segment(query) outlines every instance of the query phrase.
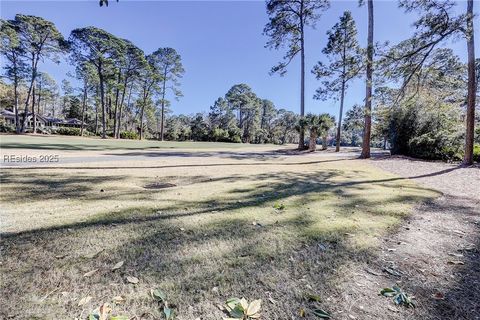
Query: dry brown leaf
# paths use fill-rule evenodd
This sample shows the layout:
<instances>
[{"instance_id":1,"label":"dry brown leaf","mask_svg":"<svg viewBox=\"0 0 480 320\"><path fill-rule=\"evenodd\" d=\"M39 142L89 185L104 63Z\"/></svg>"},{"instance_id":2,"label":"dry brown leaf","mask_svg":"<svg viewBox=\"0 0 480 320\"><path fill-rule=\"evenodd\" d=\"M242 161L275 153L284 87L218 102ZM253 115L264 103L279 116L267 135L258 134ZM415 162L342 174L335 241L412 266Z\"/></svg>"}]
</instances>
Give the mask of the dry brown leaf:
<instances>
[{"instance_id":1,"label":"dry brown leaf","mask_svg":"<svg viewBox=\"0 0 480 320\"><path fill-rule=\"evenodd\" d=\"M127 300L122 296L115 296L117 297L113 297L112 300L115 304L122 304Z\"/></svg>"},{"instance_id":2,"label":"dry brown leaf","mask_svg":"<svg viewBox=\"0 0 480 320\"><path fill-rule=\"evenodd\" d=\"M89 277L96 273L98 270L99 269L96 269L92 270L84 274L83 277Z\"/></svg>"},{"instance_id":3,"label":"dry brown leaf","mask_svg":"<svg viewBox=\"0 0 480 320\"><path fill-rule=\"evenodd\" d=\"M127 276L127 280L129 283L136 284L139 282L139 279L135 277L131 276Z\"/></svg>"},{"instance_id":4,"label":"dry brown leaf","mask_svg":"<svg viewBox=\"0 0 480 320\"><path fill-rule=\"evenodd\" d=\"M439 292L438 292L434 294L433 297L434 299L439 300L443 300L445 299L445 295L443 293Z\"/></svg>"},{"instance_id":5,"label":"dry brown leaf","mask_svg":"<svg viewBox=\"0 0 480 320\"><path fill-rule=\"evenodd\" d=\"M305 317L305 311L302 307L299 311L299 316L301 317Z\"/></svg>"},{"instance_id":6,"label":"dry brown leaf","mask_svg":"<svg viewBox=\"0 0 480 320\"><path fill-rule=\"evenodd\" d=\"M112 267L112 271L116 270L122 267L124 263L124 261L121 261L117 263Z\"/></svg>"},{"instance_id":7,"label":"dry brown leaf","mask_svg":"<svg viewBox=\"0 0 480 320\"><path fill-rule=\"evenodd\" d=\"M448 264L460 265L464 265L464 262L459 260L450 260L452 261L448 261Z\"/></svg>"},{"instance_id":8,"label":"dry brown leaf","mask_svg":"<svg viewBox=\"0 0 480 320\"><path fill-rule=\"evenodd\" d=\"M91 301L92 297L91 296L87 296L81 299L80 300L78 303L78 305L79 307L84 305Z\"/></svg>"},{"instance_id":9,"label":"dry brown leaf","mask_svg":"<svg viewBox=\"0 0 480 320\"><path fill-rule=\"evenodd\" d=\"M112 310L109 305L108 303L104 303L99 309L99 320L107 320L109 315Z\"/></svg>"}]
</instances>

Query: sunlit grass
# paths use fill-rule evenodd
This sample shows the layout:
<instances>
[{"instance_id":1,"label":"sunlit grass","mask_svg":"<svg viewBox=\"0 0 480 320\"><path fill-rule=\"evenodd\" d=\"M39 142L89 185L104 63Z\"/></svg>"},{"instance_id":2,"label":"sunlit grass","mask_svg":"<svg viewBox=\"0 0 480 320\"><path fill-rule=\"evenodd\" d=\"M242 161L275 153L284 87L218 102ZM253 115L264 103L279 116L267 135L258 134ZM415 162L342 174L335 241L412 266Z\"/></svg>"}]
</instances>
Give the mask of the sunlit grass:
<instances>
[{"instance_id":1,"label":"sunlit grass","mask_svg":"<svg viewBox=\"0 0 480 320\"><path fill-rule=\"evenodd\" d=\"M54 314L61 318L79 317L115 296L124 295L127 300L125 305L115 307L117 312L131 315L147 312L160 316L148 296L149 288L160 287L167 291L183 319L199 317L221 318L222 314L216 305L233 295L267 299L270 293L279 300L277 306L265 305L264 310L269 318L284 318L299 307L306 280L319 292L325 294L348 276L347 267L352 260L367 256L380 237L400 224L415 203L436 196L434 192L418 187L411 182L377 170L359 160L341 160L318 158L311 155L274 157L261 165L249 165L262 162L257 159L246 160L222 159L215 156L185 160L198 165L188 168L175 166L177 160L161 159L172 167L140 169L38 169L6 170L2 171L2 230L5 234L1 273L10 275L2 280L2 293L8 294L2 305L2 312L50 318ZM140 278L140 283L134 286L124 281L127 274ZM117 272L108 271L111 266L122 259L126 265ZM78 300L87 295L93 296L92 303L79 307ZM145 188L151 184L169 183L175 186L161 189ZM99 272L88 279L82 276L85 272L99 268ZM44 299L44 295L58 287L58 291ZM283 210L273 208L277 203L283 204Z\"/></svg>"}]
</instances>

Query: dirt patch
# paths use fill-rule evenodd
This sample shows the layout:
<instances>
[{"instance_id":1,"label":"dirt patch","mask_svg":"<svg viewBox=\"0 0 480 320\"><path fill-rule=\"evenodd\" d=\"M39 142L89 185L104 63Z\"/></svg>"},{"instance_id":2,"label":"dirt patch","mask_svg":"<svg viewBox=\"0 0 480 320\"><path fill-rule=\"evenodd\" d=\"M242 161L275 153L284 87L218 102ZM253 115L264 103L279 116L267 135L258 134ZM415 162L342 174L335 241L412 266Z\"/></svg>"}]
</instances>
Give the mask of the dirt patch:
<instances>
[{"instance_id":1,"label":"dirt patch","mask_svg":"<svg viewBox=\"0 0 480 320\"><path fill-rule=\"evenodd\" d=\"M342 319L365 319L480 319L480 247L479 229L480 225L479 192L473 187L479 183L479 169L474 167L466 168L450 164L418 161L407 159L391 158L387 159L372 161L373 165L413 180L419 184L442 192L444 195L432 201L418 205L410 219L400 227L381 239L381 246L376 252L377 258L355 265L351 271L351 282L343 285L346 291L344 302L340 302L339 312L349 311ZM379 296L381 288L398 285L408 294L414 296L417 308L412 309L396 306L391 299Z\"/></svg>"}]
</instances>

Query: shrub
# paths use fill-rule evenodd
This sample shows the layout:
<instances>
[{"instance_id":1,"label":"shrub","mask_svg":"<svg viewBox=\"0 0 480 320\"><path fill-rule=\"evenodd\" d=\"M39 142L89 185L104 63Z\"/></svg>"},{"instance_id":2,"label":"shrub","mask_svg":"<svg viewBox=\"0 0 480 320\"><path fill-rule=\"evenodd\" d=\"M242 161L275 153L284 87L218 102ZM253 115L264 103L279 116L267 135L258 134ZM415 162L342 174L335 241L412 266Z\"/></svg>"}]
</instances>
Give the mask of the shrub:
<instances>
[{"instance_id":1,"label":"shrub","mask_svg":"<svg viewBox=\"0 0 480 320\"><path fill-rule=\"evenodd\" d=\"M120 133L120 138L123 139L127 139L138 140L139 138L139 136L136 132L132 131L124 131Z\"/></svg>"},{"instance_id":2,"label":"shrub","mask_svg":"<svg viewBox=\"0 0 480 320\"><path fill-rule=\"evenodd\" d=\"M479 162L480 162L480 145L476 144L477 145L474 145L473 157L474 161Z\"/></svg>"},{"instance_id":3,"label":"shrub","mask_svg":"<svg viewBox=\"0 0 480 320\"><path fill-rule=\"evenodd\" d=\"M80 136L81 131L80 128L73 128L65 127L61 127L55 130L57 131L53 132L60 135L75 136Z\"/></svg>"},{"instance_id":4,"label":"shrub","mask_svg":"<svg viewBox=\"0 0 480 320\"><path fill-rule=\"evenodd\" d=\"M10 133L15 132L15 127L13 125L5 123L6 122L2 121L0 123L0 132Z\"/></svg>"}]
</instances>

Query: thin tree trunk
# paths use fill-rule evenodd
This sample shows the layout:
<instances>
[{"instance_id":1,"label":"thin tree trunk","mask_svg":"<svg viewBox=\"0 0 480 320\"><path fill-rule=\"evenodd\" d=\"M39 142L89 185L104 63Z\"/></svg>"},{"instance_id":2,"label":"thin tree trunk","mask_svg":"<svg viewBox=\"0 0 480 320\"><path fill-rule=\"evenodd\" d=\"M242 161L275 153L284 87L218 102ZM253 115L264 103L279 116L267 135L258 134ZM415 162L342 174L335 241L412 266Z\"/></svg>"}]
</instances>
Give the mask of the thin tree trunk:
<instances>
[{"instance_id":1,"label":"thin tree trunk","mask_svg":"<svg viewBox=\"0 0 480 320\"><path fill-rule=\"evenodd\" d=\"M300 113L300 120L304 118L305 100L305 59L304 36L304 23L303 18L304 4L304 0L301 0L300 9L300 40L301 46L300 50L301 58L301 90ZM299 143L298 147L300 150L304 149L304 137L305 131L302 126L299 131Z\"/></svg>"},{"instance_id":2,"label":"thin tree trunk","mask_svg":"<svg viewBox=\"0 0 480 320\"><path fill-rule=\"evenodd\" d=\"M95 135L99 134L98 133L98 113L99 97L99 86L97 85L96 95L95 112Z\"/></svg>"},{"instance_id":3,"label":"thin tree trunk","mask_svg":"<svg viewBox=\"0 0 480 320\"><path fill-rule=\"evenodd\" d=\"M473 164L474 129L475 123L475 102L476 96L475 61L474 42L473 7L473 0L467 0L467 40L468 62L468 83L467 106L466 131L465 146L465 151L463 163L469 165Z\"/></svg>"},{"instance_id":4,"label":"thin tree trunk","mask_svg":"<svg viewBox=\"0 0 480 320\"><path fill-rule=\"evenodd\" d=\"M37 103L37 114L40 114L41 103L42 87L42 81L40 81L39 84L38 100Z\"/></svg>"},{"instance_id":5,"label":"thin tree trunk","mask_svg":"<svg viewBox=\"0 0 480 320\"><path fill-rule=\"evenodd\" d=\"M365 123L361 156L360 157L364 159L366 158L370 158L370 150L371 128L372 95L373 62L373 30L374 26L373 9L373 0L367 0L368 12L368 41L367 54L366 87L365 110Z\"/></svg>"},{"instance_id":6,"label":"thin tree trunk","mask_svg":"<svg viewBox=\"0 0 480 320\"><path fill-rule=\"evenodd\" d=\"M117 121L118 114L118 110L119 94L120 90L119 87L121 79L121 74L119 70L119 72L117 84L115 98L114 117L113 136L115 139L117 136L117 125L118 119Z\"/></svg>"},{"instance_id":7,"label":"thin tree trunk","mask_svg":"<svg viewBox=\"0 0 480 320\"><path fill-rule=\"evenodd\" d=\"M33 122L32 124L33 134L36 134L37 129L36 122L36 112L35 108L36 104L36 100L35 95L36 95L35 90L35 82L34 85L32 89L32 118Z\"/></svg>"},{"instance_id":8,"label":"thin tree trunk","mask_svg":"<svg viewBox=\"0 0 480 320\"><path fill-rule=\"evenodd\" d=\"M84 82L84 88L82 106L82 117L81 122L82 120L81 127L81 132L80 136L83 136L84 126L85 117L85 113L87 98L87 90L88 84L86 80Z\"/></svg>"},{"instance_id":9,"label":"thin tree trunk","mask_svg":"<svg viewBox=\"0 0 480 320\"><path fill-rule=\"evenodd\" d=\"M140 113L140 140L144 139L143 138L143 133L144 135L143 128L143 124L144 110L147 102L148 96L148 89L144 89L143 97L143 101Z\"/></svg>"},{"instance_id":10,"label":"thin tree trunk","mask_svg":"<svg viewBox=\"0 0 480 320\"><path fill-rule=\"evenodd\" d=\"M127 107L130 107L131 101L131 97L133 86L133 82L132 85L130 88L128 97L127 102ZM128 123L126 123L125 130L128 130L128 126L127 128ZM133 124L131 124L131 130L133 130Z\"/></svg>"},{"instance_id":11,"label":"thin tree trunk","mask_svg":"<svg viewBox=\"0 0 480 320\"><path fill-rule=\"evenodd\" d=\"M34 83L36 76L36 71L37 67L38 59L35 54L32 54L32 70L30 84L25 104L24 116L23 118L21 132L24 133L26 128L28 116L28 109L32 92Z\"/></svg>"},{"instance_id":12,"label":"thin tree trunk","mask_svg":"<svg viewBox=\"0 0 480 320\"><path fill-rule=\"evenodd\" d=\"M120 100L118 120L116 135L116 138L119 139L120 137L121 126L122 116L123 106L126 92L127 84L128 86L127 77L124 82L123 90L122 91L122 95Z\"/></svg>"},{"instance_id":13,"label":"thin tree trunk","mask_svg":"<svg viewBox=\"0 0 480 320\"><path fill-rule=\"evenodd\" d=\"M18 79L17 75L15 75L14 82L14 104L15 122L15 126L16 132L17 134L21 132L20 119L19 120L18 105Z\"/></svg>"},{"instance_id":14,"label":"thin tree trunk","mask_svg":"<svg viewBox=\"0 0 480 320\"><path fill-rule=\"evenodd\" d=\"M341 96L340 103L340 107L338 124L336 138L336 145L335 152L339 152L340 151L341 133L341 129L343 113L344 104L345 88L345 82L343 79L342 81Z\"/></svg>"},{"instance_id":15,"label":"thin tree trunk","mask_svg":"<svg viewBox=\"0 0 480 320\"><path fill-rule=\"evenodd\" d=\"M101 67L101 63L98 68L100 87L100 97L102 109L102 138L106 140L106 105L104 97L104 81Z\"/></svg>"}]
</instances>

